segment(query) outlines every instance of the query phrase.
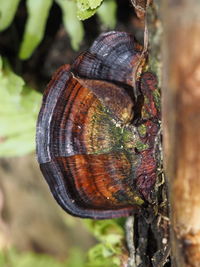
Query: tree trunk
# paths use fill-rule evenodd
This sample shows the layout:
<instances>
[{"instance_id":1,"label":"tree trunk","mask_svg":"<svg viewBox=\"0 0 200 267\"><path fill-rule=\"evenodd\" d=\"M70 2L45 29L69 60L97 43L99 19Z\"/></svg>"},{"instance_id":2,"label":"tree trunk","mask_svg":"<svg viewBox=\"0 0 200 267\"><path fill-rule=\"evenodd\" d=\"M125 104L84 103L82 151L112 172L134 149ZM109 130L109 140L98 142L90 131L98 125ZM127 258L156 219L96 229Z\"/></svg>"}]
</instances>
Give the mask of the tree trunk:
<instances>
[{"instance_id":1,"label":"tree trunk","mask_svg":"<svg viewBox=\"0 0 200 267\"><path fill-rule=\"evenodd\" d=\"M163 49L164 61L163 68L164 72L163 99L163 117L164 139L165 162L166 172L169 184L171 211L171 235L173 266L184 267L195 267L200 266L200 132L200 34L200 0L173 0L171 1L165 1L163 8L164 36Z\"/></svg>"},{"instance_id":2,"label":"tree trunk","mask_svg":"<svg viewBox=\"0 0 200 267\"><path fill-rule=\"evenodd\" d=\"M164 267L171 266L169 256L170 252L168 207L167 190L163 172L162 155L156 160L159 162L158 178L155 187L154 196L155 194L155 201L153 205L137 214L135 214L133 218L128 218L126 226L127 238L127 242L130 254L130 257L128 263L128 267ZM146 19L148 30L148 62L149 70L157 75L160 89L161 85L161 43L162 27L160 19L160 2L156 0L147 10L147 21ZM160 135L158 136L157 145L159 145L161 141ZM161 154L162 154L162 150L160 146ZM140 0L135 2L140 3ZM135 240L132 243L131 240Z\"/></svg>"}]
</instances>

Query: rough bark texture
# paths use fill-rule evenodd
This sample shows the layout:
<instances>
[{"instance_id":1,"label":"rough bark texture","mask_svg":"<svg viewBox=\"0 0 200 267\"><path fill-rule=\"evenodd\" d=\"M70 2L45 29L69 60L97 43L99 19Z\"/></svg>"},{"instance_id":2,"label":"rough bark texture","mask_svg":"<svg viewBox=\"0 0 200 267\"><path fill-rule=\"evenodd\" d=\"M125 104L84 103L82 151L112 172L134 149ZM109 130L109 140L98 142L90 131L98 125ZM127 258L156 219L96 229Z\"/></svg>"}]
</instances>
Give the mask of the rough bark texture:
<instances>
[{"instance_id":1,"label":"rough bark texture","mask_svg":"<svg viewBox=\"0 0 200 267\"><path fill-rule=\"evenodd\" d=\"M200 266L200 151L200 136L199 132L200 128L200 15L200 0L194 0L189 1L183 0L174 0L172 1L165 1L163 10L164 30L164 47L163 51L164 59L163 117L165 159L167 175L169 186L171 207L172 237L172 246L173 266L188 267L195 267Z\"/></svg>"},{"instance_id":2,"label":"rough bark texture","mask_svg":"<svg viewBox=\"0 0 200 267\"><path fill-rule=\"evenodd\" d=\"M163 169L162 162L162 150L159 146L161 142L160 136L158 136L157 143L161 153L159 160L160 164L158 172L159 173L154 193L155 201L152 207L146 210L142 210L140 214L136 214L133 218L130 217L127 221L126 229L127 231L127 242L130 254L130 257L128 263L128 267L164 267L171 266L169 254L170 254L169 235L168 231L169 227L168 208L168 203L165 180L162 169ZM162 26L159 18L160 14L160 9L159 11L160 3L155 2L148 9L147 22L149 34L149 43L148 47L149 63L149 69L158 76L159 87L161 83L161 55L160 50L161 42ZM131 239L135 241L131 243Z\"/></svg>"}]
</instances>

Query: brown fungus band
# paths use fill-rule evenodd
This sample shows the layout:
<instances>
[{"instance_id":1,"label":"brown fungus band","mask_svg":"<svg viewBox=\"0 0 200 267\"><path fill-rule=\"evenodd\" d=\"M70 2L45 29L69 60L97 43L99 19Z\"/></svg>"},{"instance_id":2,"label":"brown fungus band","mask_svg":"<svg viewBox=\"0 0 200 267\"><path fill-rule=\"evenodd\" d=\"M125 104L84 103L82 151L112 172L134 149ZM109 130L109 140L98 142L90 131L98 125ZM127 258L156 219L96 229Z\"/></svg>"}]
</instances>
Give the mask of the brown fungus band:
<instances>
[{"instance_id":1,"label":"brown fungus band","mask_svg":"<svg viewBox=\"0 0 200 267\"><path fill-rule=\"evenodd\" d=\"M154 95L157 90L157 81L155 75L149 72L143 73L137 77L137 82L133 82L135 70L141 58L141 48L130 34L123 32L113 32L100 35L89 50L81 54L71 66L65 64L56 72L44 93L42 106L39 114L37 126L37 155L41 170L57 202L69 213L75 216L86 218L101 219L128 216L150 201L150 196L156 180L157 163L155 157L155 138L159 130L159 113ZM138 99L134 98L133 90L137 91ZM132 87L137 84L137 88Z\"/></svg>"}]
</instances>

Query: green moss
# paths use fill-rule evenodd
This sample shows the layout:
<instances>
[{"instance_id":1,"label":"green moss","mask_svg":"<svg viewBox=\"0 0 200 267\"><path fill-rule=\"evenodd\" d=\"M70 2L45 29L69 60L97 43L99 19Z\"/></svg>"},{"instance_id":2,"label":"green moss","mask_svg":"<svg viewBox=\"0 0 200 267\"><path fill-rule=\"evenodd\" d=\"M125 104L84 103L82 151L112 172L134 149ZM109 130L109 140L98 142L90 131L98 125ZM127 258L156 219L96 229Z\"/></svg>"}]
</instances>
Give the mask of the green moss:
<instances>
[{"instance_id":1,"label":"green moss","mask_svg":"<svg viewBox=\"0 0 200 267\"><path fill-rule=\"evenodd\" d=\"M138 140L136 142L136 147L138 151L141 151L145 150L149 148L148 144L145 144Z\"/></svg>"},{"instance_id":2,"label":"green moss","mask_svg":"<svg viewBox=\"0 0 200 267\"><path fill-rule=\"evenodd\" d=\"M153 90L153 95L155 104L157 109L160 111L161 102L161 98L159 90L155 90L154 92Z\"/></svg>"},{"instance_id":3,"label":"green moss","mask_svg":"<svg viewBox=\"0 0 200 267\"><path fill-rule=\"evenodd\" d=\"M146 135L146 126L143 124L142 124L137 128L140 136L143 137Z\"/></svg>"}]
</instances>

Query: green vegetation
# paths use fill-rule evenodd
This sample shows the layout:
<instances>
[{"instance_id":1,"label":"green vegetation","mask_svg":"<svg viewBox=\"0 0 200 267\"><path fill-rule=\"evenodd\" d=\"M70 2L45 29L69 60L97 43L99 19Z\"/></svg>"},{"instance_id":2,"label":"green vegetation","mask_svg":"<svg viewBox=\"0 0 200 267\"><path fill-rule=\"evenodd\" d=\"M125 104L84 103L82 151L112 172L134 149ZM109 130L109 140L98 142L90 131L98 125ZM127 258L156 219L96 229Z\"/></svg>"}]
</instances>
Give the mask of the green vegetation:
<instances>
[{"instance_id":1,"label":"green vegetation","mask_svg":"<svg viewBox=\"0 0 200 267\"><path fill-rule=\"evenodd\" d=\"M92 234L101 242L89 250L86 265L85 263L84 267L103 267L101 266L110 267L115 267L120 266L120 257L119 257L122 253L123 244L124 240L124 231L122 226L124 221L123 219L117 219L113 220L105 220L101 221L95 220L84 220L85 224L92 233Z\"/></svg>"},{"instance_id":2,"label":"green vegetation","mask_svg":"<svg viewBox=\"0 0 200 267\"><path fill-rule=\"evenodd\" d=\"M3 267L48 267L103 267L116 267L120 266L120 256L122 252L123 243L124 239L123 223L124 219L119 219L117 220L105 220L101 221L87 220L84 221L87 227L94 235L100 242L100 243L93 247L88 251L87 255L84 255L83 252L76 248L70 250L69 255L70 255L65 261L60 261L50 256L42 254L38 254L31 252L18 253L15 249L11 249L0 251L0 266Z\"/></svg>"},{"instance_id":3,"label":"green vegetation","mask_svg":"<svg viewBox=\"0 0 200 267\"><path fill-rule=\"evenodd\" d=\"M54 0L60 7L62 11L63 23L66 30L69 35L71 40L71 44L73 49L78 50L81 42L84 36L84 31L82 23L80 20L84 20L89 18L97 12L97 14L104 25L109 28L114 28L116 23L116 4L115 0L69 0ZM34 51L38 46L44 37L46 24L50 10L54 1L52 0L33 0L27 0L26 3L28 15L24 33L19 52L19 58L23 60L30 58L30 57ZM20 0L0 0L0 31L2 31L9 27L13 20L17 10Z\"/></svg>"},{"instance_id":4,"label":"green vegetation","mask_svg":"<svg viewBox=\"0 0 200 267\"><path fill-rule=\"evenodd\" d=\"M26 85L23 79L14 73L12 71L9 65L5 59L0 58L0 97L1 101L0 110L0 157L15 156L20 156L29 153L35 149L35 135L36 119L38 114L42 95Z\"/></svg>"},{"instance_id":5,"label":"green vegetation","mask_svg":"<svg viewBox=\"0 0 200 267\"><path fill-rule=\"evenodd\" d=\"M20 253L13 249L11 249L4 251L0 251L0 266L3 267L48 267L83 267L84 265L84 257L80 250L75 249L71 250L70 255L70 256L67 260L63 261L56 260L56 259L47 255L43 255L30 252L22 253Z\"/></svg>"},{"instance_id":6,"label":"green vegetation","mask_svg":"<svg viewBox=\"0 0 200 267\"><path fill-rule=\"evenodd\" d=\"M35 128L37 115L39 111L39 107L41 102L41 95L25 84L24 80L20 77L13 73L11 68L6 61L1 59L0 62L0 97L4 100L0 107L0 157L15 156L21 156L35 150ZM72 48L78 50L81 43L84 37L84 28L81 20L86 19L97 13L101 22L108 28L114 28L116 21L116 4L115 0L55 0L61 9L63 22L65 28L70 38ZM46 25L50 10L54 0L27 0L26 3L28 15L23 36L19 50L19 59L24 60L29 59L44 37ZM20 0L7 0L9 1L0 0L0 31L7 29L12 22L17 11Z\"/></svg>"}]
</instances>

